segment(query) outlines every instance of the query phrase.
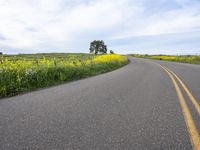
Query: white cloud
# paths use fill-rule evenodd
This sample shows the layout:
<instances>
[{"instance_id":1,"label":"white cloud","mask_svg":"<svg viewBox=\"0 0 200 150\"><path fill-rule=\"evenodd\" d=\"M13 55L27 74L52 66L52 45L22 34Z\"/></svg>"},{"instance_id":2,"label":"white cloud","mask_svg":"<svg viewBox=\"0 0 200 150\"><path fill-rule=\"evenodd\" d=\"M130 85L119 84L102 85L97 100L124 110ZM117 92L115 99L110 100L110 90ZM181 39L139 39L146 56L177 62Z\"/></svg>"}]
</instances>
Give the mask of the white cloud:
<instances>
[{"instance_id":1,"label":"white cloud","mask_svg":"<svg viewBox=\"0 0 200 150\"><path fill-rule=\"evenodd\" d=\"M68 3L66 2L66 7L63 7L63 1L52 0L32 1L23 0L17 1L6 1L6 0L1 3L0 8L0 17L1 21L0 28L0 33L7 38L10 42L6 43L4 40L4 45L9 44L9 46L17 48L26 48L35 46L39 46L41 42L47 42L68 41L77 40L77 35L80 35L83 31L83 33L101 31L108 31L123 21L123 13L128 7L122 8L128 1L119 1L117 2L113 0L109 1L104 0L102 1L96 1L85 3L80 3L75 7L69 8L67 7Z\"/></svg>"},{"instance_id":2,"label":"white cloud","mask_svg":"<svg viewBox=\"0 0 200 150\"><path fill-rule=\"evenodd\" d=\"M191 32L200 30L200 9L199 11L200 4L196 5L197 4L194 4L190 6L178 7L174 9L167 11L154 13L152 14L148 14L148 9L142 13L146 16L141 18L141 16L137 17L135 20L131 21L130 22L129 28L120 33L118 33L111 38L116 39L131 37L133 36L156 35L163 34L176 33ZM185 0L185 4L187 0ZM178 1L179 5L180 1ZM184 4L180 3L182 4L181 6Z\"/></svg>"},{"instance_id":3,"label":"white cloud","mask_svg":"<svg viewBox=\"0 0 200 150\"><path fill-rule=\"evenodd\" d=\"M200 3L196 2L192 2L189 0L160 0L159 2L144 0L72 0L11 0L0 0L0 18L1 22L0 27L0 34L2 38L0 40L0 48L15 49L23 49L24 51L32 49L38 49L46 50L50 49L65 50L73 49L73 50L82 48L83 49L87 48L88 42L94 39L104 39L108 40L117 39L123 39L129 37L145 35L154 35L174 33L192 32L200 29L200 11L199 9Z\"/></svg>"}]
</instances>

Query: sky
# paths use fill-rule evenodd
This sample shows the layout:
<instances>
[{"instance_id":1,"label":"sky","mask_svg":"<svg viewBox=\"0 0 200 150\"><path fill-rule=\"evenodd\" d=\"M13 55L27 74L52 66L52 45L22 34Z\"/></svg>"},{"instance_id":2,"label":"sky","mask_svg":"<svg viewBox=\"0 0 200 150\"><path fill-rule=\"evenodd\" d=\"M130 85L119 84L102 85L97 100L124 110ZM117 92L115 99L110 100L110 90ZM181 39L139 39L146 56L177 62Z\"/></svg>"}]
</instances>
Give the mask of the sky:
<instances>
[{"instance_id":1,"label":"sky","mask_svg":"<svg viewBox=\"0 0 200 150\"><path fill-rule=\"evenodd\" d=\"M89 52L89 46L91 41L96 40L103 40L108 47L109 51L111 49L118 53L127 54L131 53L148 54L200 54L200 0L16 0L0 0L0 51L7 54L28 53L61 52L70 52L74 53L83 52Z\"/></svg>"}]
</instances>

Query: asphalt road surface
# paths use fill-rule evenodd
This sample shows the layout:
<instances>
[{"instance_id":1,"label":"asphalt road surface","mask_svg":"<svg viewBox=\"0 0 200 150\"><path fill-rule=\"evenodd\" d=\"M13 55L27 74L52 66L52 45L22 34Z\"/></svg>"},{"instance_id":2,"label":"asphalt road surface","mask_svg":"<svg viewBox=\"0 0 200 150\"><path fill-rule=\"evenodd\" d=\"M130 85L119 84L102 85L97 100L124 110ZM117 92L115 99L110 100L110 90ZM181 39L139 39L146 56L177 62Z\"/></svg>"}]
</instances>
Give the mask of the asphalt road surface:
<instances>
[{"instance_id":1,"label":"asphalt road surface","mask_svg":"<svg viewBox=\"0 0 200 150\"><path fill-rule=\"evenodd\" d=\"M10 98L5 98L0 100L0 150L58 150L141 150L182 150L199 149L200 114L198 112L200 96L200 66L196 65L167 62L135 58L130 58L130 64L111 72L96 76L28 93ZM197 104L192 104L191 97L189 97L181 85L175 77L171 78L167 71L158 64L171 70L181 79L195 100ZM173 80L177 83L178 87L175 87ZM184 100L186 105L183 105Z\"/></svg>"}]
</instances>

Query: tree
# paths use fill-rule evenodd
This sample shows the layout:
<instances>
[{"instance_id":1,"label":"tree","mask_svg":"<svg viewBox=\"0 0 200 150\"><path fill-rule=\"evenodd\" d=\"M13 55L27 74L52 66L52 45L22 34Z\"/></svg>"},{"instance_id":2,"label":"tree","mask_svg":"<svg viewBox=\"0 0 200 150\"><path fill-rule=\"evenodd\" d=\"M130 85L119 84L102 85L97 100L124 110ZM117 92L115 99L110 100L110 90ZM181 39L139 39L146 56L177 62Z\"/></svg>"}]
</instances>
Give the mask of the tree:
<instances>
[{"instance_id":1,"label":"tree","mask_svg":"<svg viewBox=\"0 0 200 150\"><path fill-rule=\"evenodd\" d=\"M103 40L94 40L94 41L90 43L90 53L98 54L98 53L102 54L106 54L107 52L107 46L105 45Z\"/></svg>"},{"instance_id":2,"label":"tree","mask_svg":"<svg viewBox=\"0 0 200 150\"><path fill-rule=\"evenodd\" d=\"M3 52L0 52L0 55L3 55Z\"/></svg>"},{"instance_id":3,"label":"tree","mask_svg":"<svg viewBox=\"0 0 200 150\"><path fill-rule=\"evenodd\" d=\"M114 51L112 50L110 50L110 54L114 54Z\"/></svg>"}]
</instances>

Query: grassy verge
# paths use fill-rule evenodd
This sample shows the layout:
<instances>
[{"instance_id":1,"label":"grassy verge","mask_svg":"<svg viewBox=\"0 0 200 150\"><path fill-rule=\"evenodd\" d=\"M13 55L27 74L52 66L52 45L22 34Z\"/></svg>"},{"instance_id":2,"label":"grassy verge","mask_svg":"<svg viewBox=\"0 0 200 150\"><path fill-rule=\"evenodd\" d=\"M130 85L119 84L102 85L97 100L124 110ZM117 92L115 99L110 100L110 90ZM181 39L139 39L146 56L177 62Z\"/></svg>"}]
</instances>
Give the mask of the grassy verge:
<instances>
[{"instance_id":1,"label":"grassy verge","mask_svg":"<svg viewBox=\"0 0 200 150\"><path fill-rule=\"evenodd\" d=\"M25 91L29 91L35 89L49 86L68 81L74 80L91 76L110 71L118 68L128 63L127 57L115 54L97 55L98 56L87 54L36 54L34 55L26 55L4 56L0 56L0 97L12 96Z\"/></svg>"},{"instance_id":2,"label":"grassy verge","mask_svg":"<svg viewBox=\"0 0 200 150\"><path fill-rule=\"evenodd\" d=\"M134 54L130 54L130 56L141 58L145 58L154 59L160 60L171 61L185 63L196 64L200 64L200 56L194 55L185 55L179 56L159 55L146 55Z\"/></svg>"}]
</instances>

